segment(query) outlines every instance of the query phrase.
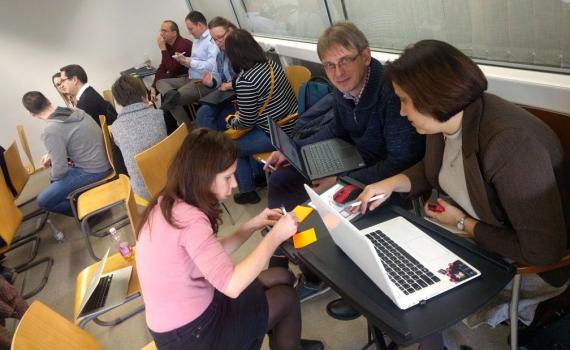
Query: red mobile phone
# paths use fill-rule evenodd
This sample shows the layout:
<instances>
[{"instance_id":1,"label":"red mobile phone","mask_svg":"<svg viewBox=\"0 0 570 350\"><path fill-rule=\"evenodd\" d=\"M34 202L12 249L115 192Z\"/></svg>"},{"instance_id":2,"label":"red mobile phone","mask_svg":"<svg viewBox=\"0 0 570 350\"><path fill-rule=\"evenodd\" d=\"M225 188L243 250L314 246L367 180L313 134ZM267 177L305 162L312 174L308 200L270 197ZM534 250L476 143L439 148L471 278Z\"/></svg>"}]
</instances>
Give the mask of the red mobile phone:
<instances>
[{"instance_id":1,"label":"red mobile phone","mask_svg":"<svg viewBox=\"0 0 570 350\"><path fill-rule=\"evenodd\" d=\"M427 203L428 207L431 211L434 211L439 213L445 211L445 208L436 200L439 198L437 189L432 189L432 191Z\"/></svg>"}]
</instances>

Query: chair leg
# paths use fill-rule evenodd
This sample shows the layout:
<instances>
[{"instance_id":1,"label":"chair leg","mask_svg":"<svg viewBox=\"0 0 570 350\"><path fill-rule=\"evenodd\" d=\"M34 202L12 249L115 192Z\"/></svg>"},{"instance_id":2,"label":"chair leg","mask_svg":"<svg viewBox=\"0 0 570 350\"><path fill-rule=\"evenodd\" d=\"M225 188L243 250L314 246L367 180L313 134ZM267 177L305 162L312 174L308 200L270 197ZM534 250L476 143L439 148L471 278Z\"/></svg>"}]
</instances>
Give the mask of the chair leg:
<instances>
[{"instance_id":1,"label":"chair leg","mask_svg":"<svg viewBox=\"0 0 570 350\"><path fill-rule=\"evenodd\" d=\"M101 313L85 317L80 322L78 327L83 328L91 321L93 321L97 324L101 326L114 326L119 324L141 312L145 310L145 305L143 304L130 312L113 320L109 321L105 321L100 319L99 317L110 310L107 310ZM118 306L124 305L129 302L134 300L141 296L141 292L138 292L133 294L126 297L124 302Z\"/></svg>"},{"instance_id":2,"label":"chair leg","mask_svg":"<svg viewBox=\"0 0 570 350\"><path fill-rule=\"evenodd\" d=\"M26 261L12 268L16 270L23 269L30 264L31 264L34 259L37 255L41 241L40 237L36 235L32 236L28 236L27 238L21 239L10 245L9 249L2 254L5 254L29 243L33 244L32 245L32 249L29 256Z\"/></svg>"},{"instance_id":3,"label":"chair leg","mask_svg":"<svg viewBox=\"0 0 570 350\"><path fill-rule=\"evenodd\" d=\"M91 257L96 261L102 260L98 257L97 257L95 253L90 240L91 232L91 228L89 225L87 218L84 218L81 222L81 229L84 235L84 236L86 243L87 249Z\"/></svg>"},{"instance_id":4,"label":"chair leg","mask_svg":"<svg viewBox=\"0 0 570 350\"><path fill-rule=\"evenodd\" d=\"M49 257L45 257L18 269L15 270L19 273L27 270L31 268L45 263L46 265L42 279L42 281L37 287L30 291L24 294L23 293L25 289L26 280L23 281L20 293L21 293L23 299L27 299L35 295L41 291L45 286L47 284L53 263L54 263L53 258Z\"/></svg>"},{"instance_id":5,"label":"chair leg","mask_svg":"<svg viewBox=\"0 0 570 350\"><path fill-rule=\"evenodd\" d=\"M513 279L512 288L512 292L510 304L509 308L510 328L510 346L511 350L516 350L518 347L518 307L521 278L522 278L520 274L516 274Z\"/></svg>"}]
</instances>

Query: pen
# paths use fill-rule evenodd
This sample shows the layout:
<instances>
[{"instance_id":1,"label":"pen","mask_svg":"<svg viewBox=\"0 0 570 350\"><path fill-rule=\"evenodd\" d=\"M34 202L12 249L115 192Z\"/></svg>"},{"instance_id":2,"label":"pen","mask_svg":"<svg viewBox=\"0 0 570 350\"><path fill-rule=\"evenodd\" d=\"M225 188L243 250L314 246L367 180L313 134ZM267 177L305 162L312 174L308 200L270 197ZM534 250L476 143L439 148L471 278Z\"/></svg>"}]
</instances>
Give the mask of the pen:
<instances>
[{"instance_id":1,"label":"pen","mask_svg":"<svg viewBox=\"0 0 570 350\"><path fill-rule=\"evenodd\" d=\"M282 204L280 208L281 210L283 215L287 215L287 212L284 206Z\"/></svg>"},{"instance_id":2,"label":"pen","mask_svg":"<svg viewBox=\"0 0 570 350\"><path fill-rule=\"evenodd\" d=\"M259 161L265 165L267 164L268 166L268 168L274 171L278 170L273 166L269 164L266 163L268 162L267 161L263 159L259 159L261 160Z\"/></svg>"},{"instance_id":3,"label":"pen","mask_svg":"<svg viewBox=\"0 0 570 350\"><path fill-rule=\"evenodd\" d=\"M386 198L386 194L380 194L370 198L367 202L369 203L377 200ZM346 205L345 208L354 207L361 205L362 203L363 202L359 201L357 202L356 202L349 204Z\"/></svg>"}]
</instances>

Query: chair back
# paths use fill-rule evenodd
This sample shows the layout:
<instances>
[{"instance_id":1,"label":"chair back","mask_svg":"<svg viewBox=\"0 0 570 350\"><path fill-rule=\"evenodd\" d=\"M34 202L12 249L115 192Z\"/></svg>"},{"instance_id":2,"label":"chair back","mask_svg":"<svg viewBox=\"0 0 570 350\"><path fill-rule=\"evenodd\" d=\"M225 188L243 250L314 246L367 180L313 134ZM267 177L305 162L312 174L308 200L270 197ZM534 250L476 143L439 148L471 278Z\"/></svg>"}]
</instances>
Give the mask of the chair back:
<instances>
[{"instance_id":1,"label":"chair back","mask_svg":"<svg viewBox=\"0 0 570 350\"><path fill-rule=\"evenodd\" d=\"M23 215L15 203L14 198L6 183L2 174L0 172L0 236L8 246L10 245L13 239L16 234L22 220Z\"/></svg>"},{"instance_id":2,"label":"chair back","mask_svg":"<svg viewBox=\"0 0 570 350\"><path fill-rule=\"evenodd\" d=\"M135 199L134 192L132 191L132 187L129 178L125 175L119 173L119 179L116 181L120 181L122 190L125 194L124 198L127 211L129 219L132 229L133 233L135 232L138 227L140 223L141 218L139 213Z\"/></svg>"},{"instance_id":3,"label":"chair back","mask_svg":"<svg viewBox=\"0 0 570 350\"><path fill-rule=\"evenodd\" d=\"M88 350L104 350L103 346L90 334L72 323L59 314L42 303L36 300L31 305L25 313L16 328L12 342L11 350L48 350L52 349L65 350L77 349Z\"/></svg>"},{"instance_id":4,"label":"chair back","mask_svg":"<svg viewBox=\"0 0 570 350\"><path fill-rule=\"evenodd\" d=\"M300 86L305 82L311 79L311 72L306 67L299 65L291 65L285 67L284 71L287 78L292 88L296 98L298 98L299 90Z\"/></svg>"},{"instance_id":5,"label":"chair back","mask_svg":"<svg viewBox=\"0 0 570 350\"><path fill-rule=\"evenodd\" d=\"M28 173L32 174L36 170L34 162L32 156L31 152L24 129L22 125L17 125L16 127L19 139L20 144L26 155L28 159L29 164L28 169Z\"/></svg>"},{"instance_id":6,"label":"chair back","mask_svg":"<svg viewBox=\"0 0 570 350\"><path fill-rule=\"evenodd\" d=\"M147 149L137 154L134 158L147 189L151 197L155 197L164 187L167 181L167 174L169 166L183 143L188 134L188 130L184 122L171 134L158 143Z\"/></svg>"},{"instance_id":7,"label":"chair back","mask_svg":"<svg viewBox=\"0 0 570 350\"><path fill-rule=\"evenodd\" d=\"M112 178L116 176L116 171L114 163L111 138L108 124L105 115L99 115L100 124L103 136L105 150L107 155L108 160L112 168L112 173L106 178Z\"/></svg>"},{"instance_id":8,"label":"chair back","mask_svg":"<svg viewBox=\"0 0 570 350\"><path fill-rule=\"evenodd\" d=\"M15 141L9 147L5 150L4 155L6 165L11 182L17 194L19 196L28 181L30 175L23 164Z\"/></svg>"},{"instance_id":9,"label":"chair back","mask_svg":"<svg viewBox=\"0 0 570 350\"><path fill-rule=\"evenodd\" d=\"M102 93L103 99L110 103L113 107L117 107L115 105L115 101L111 90L103 90Z\"/></svg>"}]
</instances>

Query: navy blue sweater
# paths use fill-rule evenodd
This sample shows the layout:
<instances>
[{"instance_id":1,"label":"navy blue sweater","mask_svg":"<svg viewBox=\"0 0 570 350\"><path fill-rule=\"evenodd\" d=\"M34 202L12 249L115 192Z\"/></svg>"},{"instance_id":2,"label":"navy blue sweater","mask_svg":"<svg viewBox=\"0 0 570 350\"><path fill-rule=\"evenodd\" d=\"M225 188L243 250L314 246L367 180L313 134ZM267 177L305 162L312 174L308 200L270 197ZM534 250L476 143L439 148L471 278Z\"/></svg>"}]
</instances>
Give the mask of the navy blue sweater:
<instances>
[{"instance_id":1,"label":"navy blue sweater","mask_svg":"<svg viewBox=\"0 0 570 350\"><path fill-rule=\"evenodd\" d=\"M419 135L405 117L399 115L400 103L390 84L383 79L383 66L379 61L372 59L368 81L361 96L359 103L355 106L353 101L346 99L340 91L334 90L334 103L335 115L334 120L321 130L313 135L296 142L301 146L332 138L340 138L354 144L366 163L366 167L345 174L365 184L373 183L399 173L415 164L423 158L425 146L424 136Z\"/></svg>"}]
</instances>

